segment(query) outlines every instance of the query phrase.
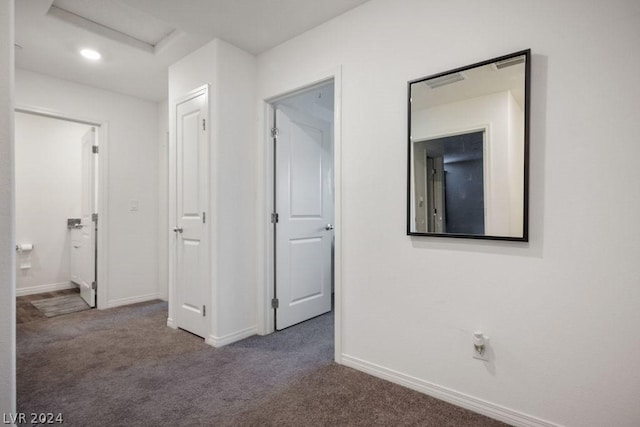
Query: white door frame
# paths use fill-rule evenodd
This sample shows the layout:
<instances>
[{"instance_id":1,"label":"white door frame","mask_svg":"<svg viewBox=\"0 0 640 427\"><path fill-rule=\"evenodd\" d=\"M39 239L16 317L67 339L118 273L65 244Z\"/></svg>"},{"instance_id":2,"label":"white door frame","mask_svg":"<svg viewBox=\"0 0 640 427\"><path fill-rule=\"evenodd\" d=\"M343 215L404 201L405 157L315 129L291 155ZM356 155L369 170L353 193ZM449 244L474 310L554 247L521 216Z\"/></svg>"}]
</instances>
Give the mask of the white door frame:
<instances>
[{"instance_id":1,"label":"white door frame","mask_svg":"<svg viewBox=\"0 0 640 427\"><path fill-rule=\"evenodd\" d=\"M271 134L275 112L272 104L278 100L309 89L332 80L334 84L334 172L335 191L334 196L334 288L335 304L334 308L335 324L334 345L335 351L334 360L341 364L342 332L342 220L341 216L342 198L341 150L342 144L341 134L342 100L341 96L342 76L341 67L339 66L290 85L286 85L268 96L261 97L263 110L261 127L262 131L259 150L262 160L263 173L258 173L259 184L263 197L262 203L263 207L258 218L258 238L263 240L258 246L259 275L258 280L258 334L263 335L274 333L274 312L270 305L274 296L274 264L275 260L274 245L275 241L274 228L271 222L271 214L274 210L274 158L273 141Z\"/></svg>"},{"instance_id":2,"label":"white door frame","mask_svg":"<svg viewBox=\"0 0 640 427\"><path fill-rule=\"evenodd\" d=\"M98 161L98 207L97 246L98 254L96 262L98 291L97 300L97 309L108 309L108 301L109 285L107 268L108 264L108 252L109 248L108 235L108 153L109 141L108 122L99 119L74 115L54 110L50 110L28 105L16 105L14 111L89 125L97 128L99 150Z\"/></svg>"},{"instance_id":3,"label":"white door frame","mask_svg":"<svg viewBox=\"0 0 640 427\"><path fill-rule=\"evenodd\" d=\"M493 216L493 207L491 201L492 190L491 167L491 125L488 123L482 123L480 124L456 128L431 134L419 139L412 140L411 149L413 154L414 144L431 140L436 139L479 132L483 132L483 175L484 221L485 233L487 233L487 225L491 223L489 221ZM413 168L413 164L411 164L411 176L415 177L415 172ZM415 214L413 214L413 219L415 222Z\"/></svg>"}]
</instances>

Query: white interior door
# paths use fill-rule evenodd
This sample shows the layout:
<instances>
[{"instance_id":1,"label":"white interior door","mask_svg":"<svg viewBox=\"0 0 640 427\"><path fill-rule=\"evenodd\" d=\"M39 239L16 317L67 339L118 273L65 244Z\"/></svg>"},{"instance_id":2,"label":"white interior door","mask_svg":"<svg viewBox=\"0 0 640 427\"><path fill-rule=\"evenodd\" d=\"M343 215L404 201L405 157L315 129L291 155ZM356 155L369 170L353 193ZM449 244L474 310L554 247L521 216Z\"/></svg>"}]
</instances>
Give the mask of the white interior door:
<instances>
[{"instance_id":1,"label":"white interior door","mask_svg":"<svg viewBox=\"0 0 640 427\"><path fill-rule=\"evenodd\" d=\"M96 291L96 230L97 224L94 220L94 213L96 213L95 182L96 158L97 150L94 150L96 129L92 127L82 138L82 183L81 206L81 226L79 239L74 242L73 246L76 257L75 271L77 272L76 280L80 288L81 296L90 307L95 307Z\"/></svg>"},{"instance_id":2,"label":"white interior door","mask_svg":"<svg viewBox=\"0 0 640 427\"><path fill-rule=\"evenodd\" d=\"M71 244L70 253L70 277L72 282L79 285L80 281L80 274L82 251L82 228L72 228L70 231Z\"/></svg>"},{"instance_id":3,"label":"white interior door","mask_svg":"<svg viewBox=\"0 0 640 427\"><path fill-rule=\"evenodd\" d=\"M209 286L209 254L206 218L206 209L208 201L208 142L206 126L207 108L207 91L205 90L176 105L176 191L177 225L174 229L176 237L176 294L178 302L176 316L177 326L202 337L207 335L207 317L206 304Z\"/></svg>"},{"instance_id":4,"label":"white interior door","mask_svg":"<svg viewBox=\"0 0 640 427\"><path fill-rule=\"evenodd\" d=\"M331 310L331 276L333 225L333 163L331 127L326 123L290 108L279 106L276 110L276 125L278 132L275 152L276 162L276 209L279 217L276 227L276 296L277 300L276 319L276 329L282 329L327 312Z\"/></svg>"}]
</instances>

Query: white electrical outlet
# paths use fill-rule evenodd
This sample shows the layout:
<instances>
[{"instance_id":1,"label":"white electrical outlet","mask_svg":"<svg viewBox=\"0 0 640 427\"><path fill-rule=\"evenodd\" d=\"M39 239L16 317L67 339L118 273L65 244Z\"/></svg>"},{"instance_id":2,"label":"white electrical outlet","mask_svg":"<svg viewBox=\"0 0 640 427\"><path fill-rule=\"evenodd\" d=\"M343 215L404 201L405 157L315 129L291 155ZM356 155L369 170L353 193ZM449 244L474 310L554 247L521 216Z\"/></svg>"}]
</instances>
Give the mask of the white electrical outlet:
<instances>
[{"instance_id":1,"label":"white electrical outlet","mask_svg":"<svg viewBox=\"0 0 640 427\"><path fill-rule=\"evenodd\" d=\"M476 359L485 361L489 361L489 337L485 336L482 331L476 331L473 335L473 339L472 356Z\"/></svg>"}]
</instances>

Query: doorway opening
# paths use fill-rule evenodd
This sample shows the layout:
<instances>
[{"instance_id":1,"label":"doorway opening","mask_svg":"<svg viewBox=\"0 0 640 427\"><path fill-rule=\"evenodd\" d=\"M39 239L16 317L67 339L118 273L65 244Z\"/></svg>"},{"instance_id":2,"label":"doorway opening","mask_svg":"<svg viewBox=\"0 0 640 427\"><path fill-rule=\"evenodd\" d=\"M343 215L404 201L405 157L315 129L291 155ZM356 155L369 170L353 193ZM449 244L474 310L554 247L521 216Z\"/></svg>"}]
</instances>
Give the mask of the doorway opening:
<instances>
[{"instance_id":1,"label":"doorway opening","mask_svg":"<svg viewBox=\"0 0 640 427\"><path fill-rule=\"evenodd\" d=\"M486 149L486 129L415 141L413 145L414 154L415 188L415 196L418 203L415 208L416 230L424 232L470 234L481 235L485 234L486 213Z\"/></svg>"},{"instance_id":2,"label":"doorway opening","mask_svg":"<svg viewBox=\"0 0 640 427\"><path fill-rule=\"evenodd\" d=\"M98 276L104 279L105 241L98 246L98 235L104 236L103 218L99 215L98 194L102 195L105 159L98 160L99 155L98 142L104 147L106 132L102 123L74 118L33 108L18 108L15 115L15 150L14 154L16 209L16 297L28 296L35 301L51 292L60 292L60 302L54 299L46 303L34 304L47 318L81 309L82 303L88 308L103 308L106 297L106 279L103 283ZM77 301L65 297L74 290L78 291ZM104 206L105 201L101 200L99 205Z\"/></svg>"},{"instance_id":3,"label":"doorway opening","mask_svg":"<svg viewBox=\"0 0 640 427\"><path fill-rule=\"evenodd\" d=\"M273 259L273 297L270 304L273 314L273 330L280 330L332 311L335 287L334 273L335 175L334 143L335 115L334 81L330 80L276 99L270 103L272 110L271 146L273 181L272 195Z\"/></svg>"}]
</instances>

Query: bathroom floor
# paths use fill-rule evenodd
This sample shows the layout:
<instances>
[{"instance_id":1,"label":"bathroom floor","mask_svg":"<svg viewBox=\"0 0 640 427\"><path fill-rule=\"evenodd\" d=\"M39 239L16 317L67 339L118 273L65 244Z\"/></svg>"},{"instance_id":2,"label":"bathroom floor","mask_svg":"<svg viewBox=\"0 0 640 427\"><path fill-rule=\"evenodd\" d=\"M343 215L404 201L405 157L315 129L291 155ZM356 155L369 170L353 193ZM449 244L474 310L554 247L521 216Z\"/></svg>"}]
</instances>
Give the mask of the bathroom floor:
<instances>
[{"instance_id":1,"label":"bathroom floor","mask_svg":"<svg viewBox=\"0 0 640 427\"><path fill-rule=\"evenodd\" d=\"M77 293L80 293L78 288L73 289L69 289L57 291L36 294L21 296L16 298L16 324L42 320L47 320L47 317L31 304L32 301Z\"/></svg>"}]
</instances>

